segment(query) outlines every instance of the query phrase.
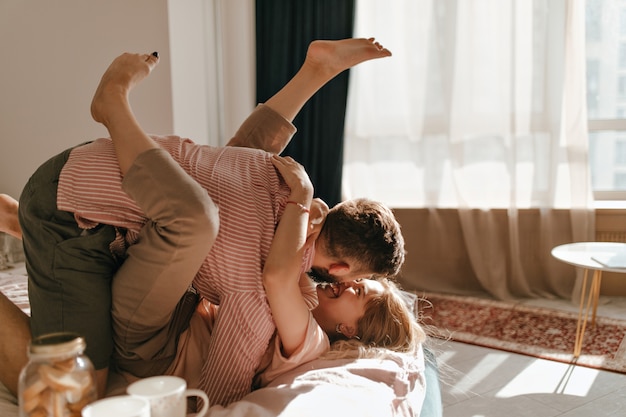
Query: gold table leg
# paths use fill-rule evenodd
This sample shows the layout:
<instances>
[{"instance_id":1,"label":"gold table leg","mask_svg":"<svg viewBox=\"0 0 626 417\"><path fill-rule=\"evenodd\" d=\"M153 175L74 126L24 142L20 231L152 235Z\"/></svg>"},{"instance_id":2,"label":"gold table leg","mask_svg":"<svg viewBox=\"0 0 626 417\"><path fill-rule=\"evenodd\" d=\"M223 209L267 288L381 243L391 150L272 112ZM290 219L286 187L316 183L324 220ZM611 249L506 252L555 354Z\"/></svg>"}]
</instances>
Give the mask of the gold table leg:
<instances>
[{"instance_id":1,"label":"gold table leg","mask_svg":"<svg viewBox=\"0 0 626 417\"><path fill-rule=\"evenodd\" d=\"M588 269L585 269L584 272L579 310L574 351L574 358L578 358L581 354L584 335L589 316L590 310L592 310L592 326L595 326L596 315L599 296L600 292L601 276L601 270L594 270L594 272L588 295L587 292L587 287ZM584 319L583 316L583 309L584 311Z\"/></svg>"},{"instance_id":2,"label":"gold table leg","mask_svg":"<svg viewBox=\"0 0 626 417\"><path fill-rule=\"evenodd\" d=\"M593 308L592 323L592 327L595 327L597 310L599 299L601 285L602 271L600 270L595 270L594 272L593 285L594 283L595 292L593 296Z\"/></svg>"}]
</instances>

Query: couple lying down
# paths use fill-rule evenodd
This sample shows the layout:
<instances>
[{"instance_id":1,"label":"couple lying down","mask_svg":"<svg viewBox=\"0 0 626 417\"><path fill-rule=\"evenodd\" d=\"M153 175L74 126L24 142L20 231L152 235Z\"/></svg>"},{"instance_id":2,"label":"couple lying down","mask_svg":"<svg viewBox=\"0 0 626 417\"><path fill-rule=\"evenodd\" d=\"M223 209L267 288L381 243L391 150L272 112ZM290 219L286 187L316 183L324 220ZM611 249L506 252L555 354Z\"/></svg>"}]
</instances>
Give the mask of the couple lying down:
<instances>
[{"instance_id":1,"label":"couple lying down","mask_svg":"<svg viewBox=\"0 0 626 417\"><path fill-rule=\"evenodd\" d=\"M412 315L392 278L399 270L404 259L403 237L390 209L369 200L344 201L331 209L313 197L313 187L303 167L289 157L278 157L295 131L291 122L308 98L335 75L361 62L391 55L372 39L350 39L339 41L318 41L311 44L303 67L283 89L253 112L225 148L201 147L184 138L148 136L136 121L127 96L158 64L158 55L125 54L115 59L103 76L92 103L92 116L106 127L111 137L77 146L49 160L31 177L19 201L19 226L13 220L18 203L3 195L0 228L23 239L29 278L30 320L4 298L0 299L0 315L9 322L0 338L0 358L10 366L0 372L3 383L14 392L29 338L53 331L75 331L85 336L89 355L99 373L99 388L102 396L110 359L121 372L136 377L167 373L183 376L191 386L207 391L211 404L227 405L302 363L324 355L379 355L387 349L411 353L419 351L425 334ZM315 285L309 275L320 281L333 284Z\"/></svg>"}]
</instances>

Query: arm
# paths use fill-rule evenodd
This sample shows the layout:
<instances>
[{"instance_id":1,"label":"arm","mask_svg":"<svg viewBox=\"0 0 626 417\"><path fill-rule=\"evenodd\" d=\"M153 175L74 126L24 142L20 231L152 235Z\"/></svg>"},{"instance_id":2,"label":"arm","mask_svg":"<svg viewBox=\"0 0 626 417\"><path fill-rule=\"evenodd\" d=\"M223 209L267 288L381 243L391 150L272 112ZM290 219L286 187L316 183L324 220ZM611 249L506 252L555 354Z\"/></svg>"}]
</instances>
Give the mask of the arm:
<instances>
[{"instance_id":1,"label":"arm","mask_svg":"<svg viewBox=\"0 0 626 417\"><path fill-rule=\"evenodd\" d=\"M310 312L300 292L299 280L301 276L302 259L307 243L307 233L309 213L313 191L312 185L303 167L291 159L274 156L272 161L290 187L291 191L289 202L285 208L273 239L263 272L263 283L274 321L282 343L283 354L288 357L300 346L305 337L308 325Z\"/></svg>"}]
</instances>

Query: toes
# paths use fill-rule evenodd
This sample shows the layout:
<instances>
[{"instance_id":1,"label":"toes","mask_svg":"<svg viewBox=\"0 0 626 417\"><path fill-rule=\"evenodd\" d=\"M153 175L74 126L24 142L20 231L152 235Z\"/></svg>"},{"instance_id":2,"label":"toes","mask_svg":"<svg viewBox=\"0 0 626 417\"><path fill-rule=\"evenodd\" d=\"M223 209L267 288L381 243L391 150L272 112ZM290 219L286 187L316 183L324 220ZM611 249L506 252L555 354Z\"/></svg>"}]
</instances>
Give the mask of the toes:
<instances>
[{"instance_id":1,"label":"toes","mask_svg":"<svg viewBox=\"0 0 626 417\"><path fill-rule=\"evenodd\" d=\"M146 61L150 62L151 61L155 62L159 60L159 56L158 52L154 52L150 54L144 54L143 56L145 60Z\"/></svg>"},{"instance_id":2,"label":"toes","mask_svg":"<svg viewBox=\"0 0 626 417\"><path fill-rule=\"evenodd\" d=\"M150 54L144 54L143 56L145 61L148 65L151 71L158 64L159 60L159 55L157 51L154 52Z\"/></svg>"}]
</instances>

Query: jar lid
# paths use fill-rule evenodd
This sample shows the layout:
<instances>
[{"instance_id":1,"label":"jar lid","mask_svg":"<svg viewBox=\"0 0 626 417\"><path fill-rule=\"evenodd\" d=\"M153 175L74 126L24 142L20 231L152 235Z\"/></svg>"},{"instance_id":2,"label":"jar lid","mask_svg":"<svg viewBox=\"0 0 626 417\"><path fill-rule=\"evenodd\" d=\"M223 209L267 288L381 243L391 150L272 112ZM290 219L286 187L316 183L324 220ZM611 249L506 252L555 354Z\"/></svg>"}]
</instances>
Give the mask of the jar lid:
<instances>
[{"instance_id":1,"label":"jar lid","mask_svg":"<svg viewBox=\"0 0 626 417\"><path fill-rule=\"evenodd\" d=\"M78 334L70 332L58 332L43 335L33 339L30 344L30 354L38 356L52 356L68 354L79 354L83 352L86 346L85 340Z\"/></svg>"}]
</instances>

